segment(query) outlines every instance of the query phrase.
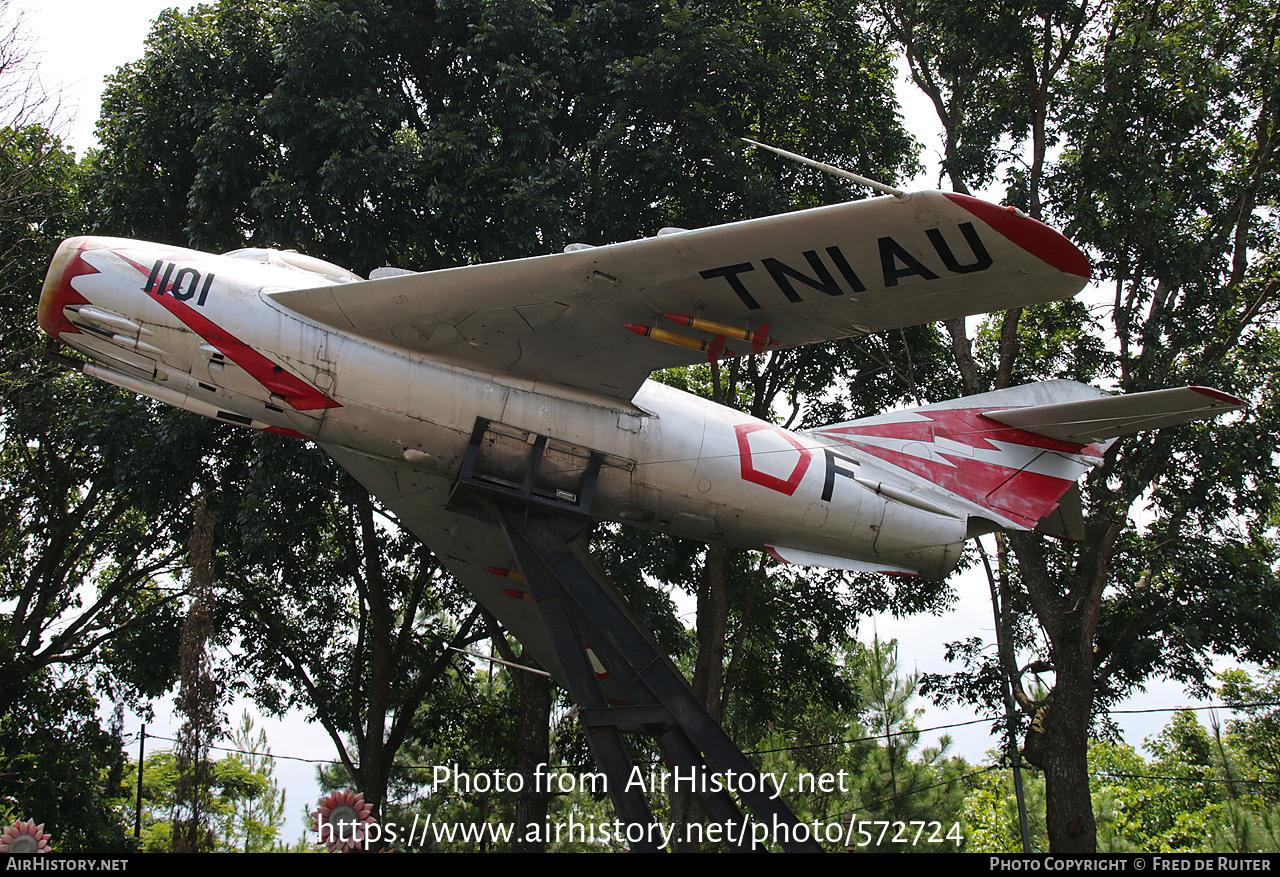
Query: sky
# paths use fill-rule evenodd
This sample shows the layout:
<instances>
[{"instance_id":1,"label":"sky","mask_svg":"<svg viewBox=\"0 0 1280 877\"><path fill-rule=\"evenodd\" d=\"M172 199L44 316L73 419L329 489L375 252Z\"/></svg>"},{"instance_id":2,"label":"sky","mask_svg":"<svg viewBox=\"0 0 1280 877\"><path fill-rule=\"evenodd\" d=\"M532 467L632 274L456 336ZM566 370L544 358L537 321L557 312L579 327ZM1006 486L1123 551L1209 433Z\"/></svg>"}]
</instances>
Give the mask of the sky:
<instances>
[{"instance_id":1,"label":"sky","mask_svg":"<svg viewBox=\"0 0 1280 877\"><path fill-rule=\"evenodd\" d=\"M141 58L145 39L155 18L166 7L190 8L190 4L143 0L49 0L41 5L28 4L25 32L31 37L44 86L60 96L59 129L78 154L95 145L93 131L105 78L122 65ZM944 643L976 634L992 641L993 625L986 581L979 573L961 575L956 584L959 600L953 612L941 617L917 616L903 620L881 617L861 620L858 636L869 643L873 633L883 640L898 638L900 666L904 672L948 672L954 669L943 659ZM335 757L334 746L321 728L298 713L279 720L258 716L274 754L303 759L327 759ZM276 777L288 791L287 821L281 840L293 843L301 834L304 807L311 808L319 796L313 763L283 759L277 760ZM923 158L928 168L909 188L934 188L938 185L936 157L940 147L939 127L928 102L906 83L899 89L908 128L924 145ZM942 732L953 738L952 752L975 762L984 760L985 753L995 745L985 723L924 734L922 745L934 745ZM1128 709L1168 708L1193 703L1175 683L1156 682L1121 706ZM1136 746L1170 720L1170 713L1115 715L1127 741ZM917 723L920 728L973 720L972 712L962 709L941 710L921 700L915 704L925 710ZM147 727L148 733L172 738L176 726L166 701L156 705L157 715ZM238 702L228 710L228 727L237 723L241 710L252 706ZM125 731L135 735L142 724L139 716L130 714ZM147 740L148 750L170 747L166 741ZM136 758L137 743L130 752Z\"/></svg>"},{"instance_id":2,"label":"sky","mask_svg":"<svg viewBox=\"0 0 1280 877\"><path fill-rule=\"evenodd\" d=\"M119 0L109 3L80 0L52 0L39 4L22 0L9 0L24 10L26 31L33 39L33 46L44 86L59 95L59 121L66 140L80 154L95 143L93 129L100 110L100 98L105 78L122 65L138 59L155 17L165 8L189 6L156 0Z\"/></svg>"}]
</instances>

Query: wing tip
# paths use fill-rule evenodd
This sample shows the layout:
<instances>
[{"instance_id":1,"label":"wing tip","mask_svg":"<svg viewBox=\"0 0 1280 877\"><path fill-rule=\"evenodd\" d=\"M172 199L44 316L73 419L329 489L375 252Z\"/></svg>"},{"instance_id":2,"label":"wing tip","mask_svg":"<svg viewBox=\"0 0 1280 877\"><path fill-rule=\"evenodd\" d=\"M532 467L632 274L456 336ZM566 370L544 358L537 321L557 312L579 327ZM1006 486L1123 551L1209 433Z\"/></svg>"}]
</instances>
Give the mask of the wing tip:
<instances>
[{"instance_id":1,"label":"wing tip","mask_svg":"<svg viewBox=\"0 0 1280 877\"><path fill-rule=\"evenodd\" d=\"M1221 391L1212 388L1200 386L1192 386L1188 388L1197 393L1208 397L1214 401L1233 408L1242 409L1247 407L1247 403L1243 400Z\"/></svg>"},{"instance_id":2,"label":"wing tip","mask_svg":"<svg viewBox=\"0 0 1280 877\"><path fill-rule=\"evenodd\" d=\"M1046 224L1008 208L993 204L971 196L957 193L944 193L945 197L983 221L1009 240L1062 272L1088 280L1092 278L1092 267L1087 257L1066 237Z\"/></svg>"}]
</instances>

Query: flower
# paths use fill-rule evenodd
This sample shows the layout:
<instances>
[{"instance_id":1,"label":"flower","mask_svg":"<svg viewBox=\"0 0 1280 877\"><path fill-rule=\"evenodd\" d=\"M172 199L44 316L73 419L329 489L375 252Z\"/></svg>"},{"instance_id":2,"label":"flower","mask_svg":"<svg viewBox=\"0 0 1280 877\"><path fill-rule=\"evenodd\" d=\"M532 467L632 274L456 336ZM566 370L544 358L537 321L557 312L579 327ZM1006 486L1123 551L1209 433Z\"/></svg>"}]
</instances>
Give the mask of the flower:
<instances>
[{"instance_id":1,"label":"flower","mask_svg":"<svg viewBox=\"0 0 1280 877\"><path fill-rule=\"evenodd\" d=\"M46 853L51 852L48 842L51 838L50 834L44 833L44 826L35 824L33 819L26 822L19 821L5 828L0 834L0 853L19 854Z\"/></svg>"},{"instance_id":2,"label":"flower","mask_svg":"<svg viewBox=\"0 0 1280 877\"><path fill-rule=\"evenodd\" d=\"M319 801L318 809L311 814L316 823L316 830L320 834L317 843L328 846L330 851L346 851L361 847L368 836L368 827L377 823L372 816L372 806L364 801L363 793L356 793L349 789L332 793Z\"/></svg>"}]
</instances>

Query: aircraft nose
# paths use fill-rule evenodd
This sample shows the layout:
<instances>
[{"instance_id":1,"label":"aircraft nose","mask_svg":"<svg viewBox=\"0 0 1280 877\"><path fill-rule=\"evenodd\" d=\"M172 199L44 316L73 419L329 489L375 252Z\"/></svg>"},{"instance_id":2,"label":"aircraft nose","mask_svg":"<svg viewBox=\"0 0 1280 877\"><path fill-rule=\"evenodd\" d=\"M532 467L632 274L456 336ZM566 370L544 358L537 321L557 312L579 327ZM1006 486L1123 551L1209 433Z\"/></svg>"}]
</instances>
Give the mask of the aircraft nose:
<instances>
[{"instance_id":1,"label":"aircraft nose","mask_svg":"<svg viewBox=\"0 0 1280 877\"><path fill-rule=\"evenodd\" d=\"M57 339L64 333L75 333L80 331L72 325L65 315L65 308L72 305L89 304L88 300L75 289L72 282L75 277L98 272L83 259L83 251L94 248L94 239L87 237L73 237L62 242L53 257L42 288L38 309L39 326L50 336Z\"/></svg>"}]
</instances>

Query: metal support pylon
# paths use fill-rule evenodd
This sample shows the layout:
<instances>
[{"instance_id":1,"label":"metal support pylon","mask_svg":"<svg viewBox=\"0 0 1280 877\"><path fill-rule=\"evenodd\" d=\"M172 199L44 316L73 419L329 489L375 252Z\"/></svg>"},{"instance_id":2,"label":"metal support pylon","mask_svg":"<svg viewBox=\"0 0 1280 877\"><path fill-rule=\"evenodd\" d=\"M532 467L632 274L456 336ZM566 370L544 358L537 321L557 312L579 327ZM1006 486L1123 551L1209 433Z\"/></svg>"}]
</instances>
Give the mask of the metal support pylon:
<instances>
[{"instance_id":1,"label":"metal support pylon","mask_svg":"<svg viewBox=\"0 0 1280 877\"><path fill-rule=\"evenodd\" d=\"M778 830L779 842L787 851L821 852L818 843L794 839L799 821L775 790L767 790L764 778L696 698L684 678L631 615L613 597L611 588L572 550L569 543L585 528L584 520L534 506L513 504L508 496L477 497L503 527L532 598L541 615L562 666L570 693L578 705L591 750L606 779L620 821L654 827L655 823L643 790L626 788L634 767L621 734L626 728L656 735L674 765L686 776L728 772L740 778L752 773L752 783L739 782L735 789L743 804L764 824ZM728 791L694 785L711 819L725 825L725 834L741 850L760 848L745 817ZM586 642L610 670L611 677L632 695L632 704L617 706L608 703L586 650ZM658 833L647 827L642 841L633 844L632 851L659 851Z\"/></svg>"},{"instance_id":2,"label":"metal support pylon","mask_svg":"<svg viewBox=\"0 0 1280 877\"><path fill-rule=\"evenodd\" d=\"M641 784L629 783L634 767L622 733L643 733L655 736L672 767L687 777L701 777L723 772L755 780L734 786L739 797L787 851L822 852L806 831L806 842L794 839L799 821L774 789L766 791L764 778L696 698L683 677L576 540L591 524L590 508L605 458L602 453L557 443L557 453L582 459L580 470L555 469L549 473L543 470L548 438L478 418L449 505L485 514L502 526L532 600L546 628L595 759L606 779L618 818L628 825L644 826L642 840L631 841L633 851L659 852L662 840ZM741 850L763 849L734 798L725 788L694 782L694 789L712 820L725 826L724 836ZM611 704L593 666L591 652L609 669L609 690L625 692L628 704ZM610 467L628 466L628 461L610 459ZM563 477L572 470L578 476L567 483ZM506 442L502 454L491 450Z\"/></svg>"}]
</instances>

